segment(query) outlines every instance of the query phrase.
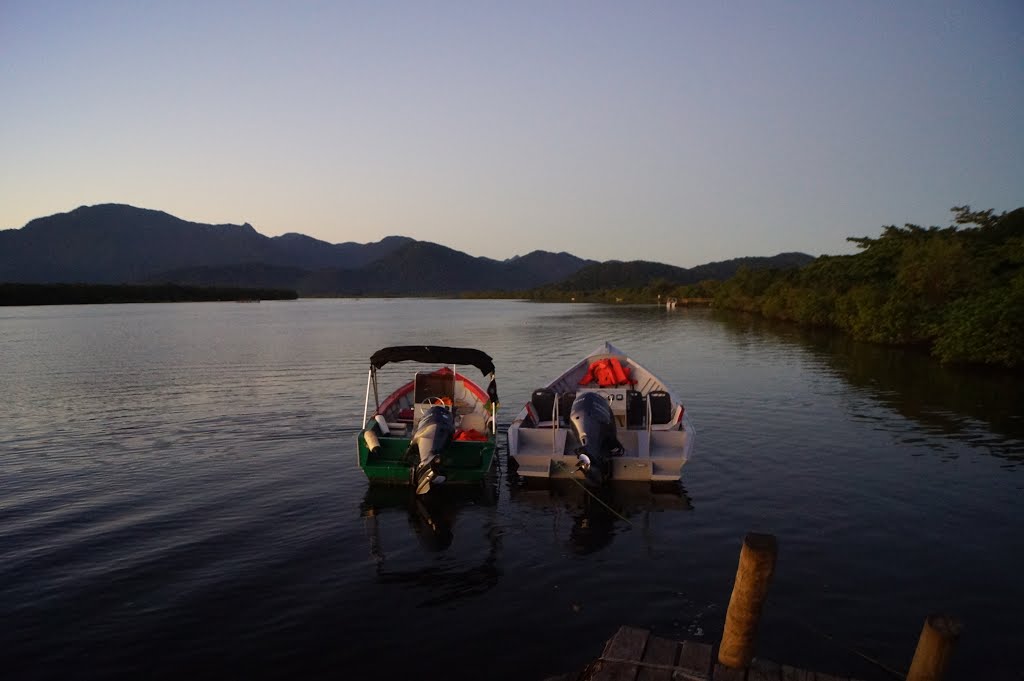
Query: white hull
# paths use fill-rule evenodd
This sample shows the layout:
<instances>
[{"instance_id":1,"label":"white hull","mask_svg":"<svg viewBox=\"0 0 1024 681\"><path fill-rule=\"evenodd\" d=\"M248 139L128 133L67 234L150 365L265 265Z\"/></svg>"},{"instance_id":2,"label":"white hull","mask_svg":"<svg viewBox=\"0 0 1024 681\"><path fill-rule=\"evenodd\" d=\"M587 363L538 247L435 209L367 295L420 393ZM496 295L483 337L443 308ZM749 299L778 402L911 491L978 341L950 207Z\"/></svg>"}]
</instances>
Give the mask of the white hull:
<instances>
[{"instance_id":1,"label":"white hull","mask_svg":"<svg viewBox=\"0 0 1024 681\"><path fill-rule=\"evenodd\" d=\"M684 463L692 456L696 435L681 402L660 379L609 343L606 343L544 387L555 393L556 401L589 390L598 392L612 404L616 420L617 437L623 448L622 454L612 457L611 480L664 482L679 481ZM575 469L578 459L575 452L578 445L573 430L565 425L566 407L556 407L552 414L537 414L538 407L528 402L515 418L508 431L508 455L516 462L518 475L529 478L566 478L580 475ZM629 372L633 384L603 387L581 384L593 361L614 358Z\"/></svg>"}]
</instances>

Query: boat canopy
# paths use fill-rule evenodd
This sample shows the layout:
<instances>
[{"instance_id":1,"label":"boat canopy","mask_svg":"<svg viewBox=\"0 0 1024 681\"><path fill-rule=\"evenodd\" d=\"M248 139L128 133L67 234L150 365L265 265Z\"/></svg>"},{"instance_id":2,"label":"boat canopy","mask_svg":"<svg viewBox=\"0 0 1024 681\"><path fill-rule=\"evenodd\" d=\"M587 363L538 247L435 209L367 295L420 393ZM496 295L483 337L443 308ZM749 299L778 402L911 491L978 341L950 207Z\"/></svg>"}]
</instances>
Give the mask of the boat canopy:
<instances>
[{"instance_id":1,"label":"boat canopy","mask_svg":"<svg viewBox=\"0 0 1024 681\"><path fill-rule=\"evenodd\" d=\"M492 357L477 349L439 346L394 346L380 349L371 356L371 365L378 370L390 362L412 361L427 363L466 365L474 366L485 375L494 374L495 369Z\"/></svg>"}]
</instances>

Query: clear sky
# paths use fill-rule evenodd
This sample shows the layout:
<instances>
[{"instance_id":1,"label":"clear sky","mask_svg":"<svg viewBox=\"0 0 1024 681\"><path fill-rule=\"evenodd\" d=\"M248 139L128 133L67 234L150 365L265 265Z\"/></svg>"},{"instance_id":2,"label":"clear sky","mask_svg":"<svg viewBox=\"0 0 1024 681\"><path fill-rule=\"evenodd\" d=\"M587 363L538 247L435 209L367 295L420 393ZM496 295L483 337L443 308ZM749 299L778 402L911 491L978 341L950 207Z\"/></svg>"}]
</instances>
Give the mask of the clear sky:
<instances>
[{"instance_id":1,"label":"clear sky","mask_svg":"<svg viewBox=\"0 0 1024 681\"><path fill-rule=\"evenodd\" d=\"M1024 1L885 0L572 2L559 0L355 2L0 0L0 228L22 227L30 219L98 203L127 203L199 222L251 224L264 235L299 232L332 242L369 242L396 233L499 259L543 248L595 259L646 259L686 266L746 255L853 252L845 236L877 235L885 224L949 225L949 207L962 204L1002 211L1024 206Z\"/></svg>"}]
</instances>

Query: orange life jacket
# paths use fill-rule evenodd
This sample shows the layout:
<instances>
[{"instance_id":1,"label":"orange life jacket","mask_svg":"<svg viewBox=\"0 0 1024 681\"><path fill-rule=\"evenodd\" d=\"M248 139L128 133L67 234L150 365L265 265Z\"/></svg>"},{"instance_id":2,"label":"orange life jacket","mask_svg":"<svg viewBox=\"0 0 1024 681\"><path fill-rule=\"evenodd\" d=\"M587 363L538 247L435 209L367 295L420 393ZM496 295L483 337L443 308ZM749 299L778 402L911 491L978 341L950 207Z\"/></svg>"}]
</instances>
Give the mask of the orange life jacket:
<instances>
[{"instance_id":1,"label":"orange life jacket","mask_svg":"<svg viewBox=\"0 0 1024 681\"><path fill-rule=\"evenodd\" d=\"M623 367L617 358L610 358L593 361L590 365L587 372L580 382L582 386L596 381L600 387L613 387L619 385L632 383L628 367Z\"/></svg>"},{"instance_id":2,"label":"orange life jacket","mask_svg":"<svg viewBox=\"0 0 1024 681\"><path fill-rule=\"evenodd\" d=\"M617 384L626 384L630 382L628 374L626 370L615 357L609 360Z\"/></svg>"}]
</instances>

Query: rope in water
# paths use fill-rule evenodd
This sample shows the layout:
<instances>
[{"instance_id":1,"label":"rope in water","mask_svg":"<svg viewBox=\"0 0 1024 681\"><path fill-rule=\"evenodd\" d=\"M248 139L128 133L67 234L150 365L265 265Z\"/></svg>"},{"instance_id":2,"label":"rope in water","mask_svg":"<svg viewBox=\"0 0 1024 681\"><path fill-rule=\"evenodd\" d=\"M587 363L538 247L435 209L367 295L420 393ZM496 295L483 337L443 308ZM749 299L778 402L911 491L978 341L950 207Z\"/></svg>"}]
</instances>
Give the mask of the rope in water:
<instances>
[{"instance_id":1,"label":"rope in water","mask_svg":"<svg viewBox=\"0 0 1024 681\"><path fill-rule=\"evenodd\" d=\"M579 486L582 490L603 506L614 515L628 525L632 526L632 523L625 517L619 513L596 495L584 485L573 475L572 476L573 471L561 461L555 461L556 466L569 470L569 479Z\"/></svg>"},{"instance_id":2,"label":"rope in water","mask_svg":"<svg viewBox=\"0 0 1024 681\"><path fill-rule=\"evenodd\" d=\"M906 678L906 673L896 670L877 659L847 644L815 626L808 621L800 617L795 617L797 623L814 633L828 640L849 652L872 664L896 678L901 680Z\"/></svg>"}]
</instances>

